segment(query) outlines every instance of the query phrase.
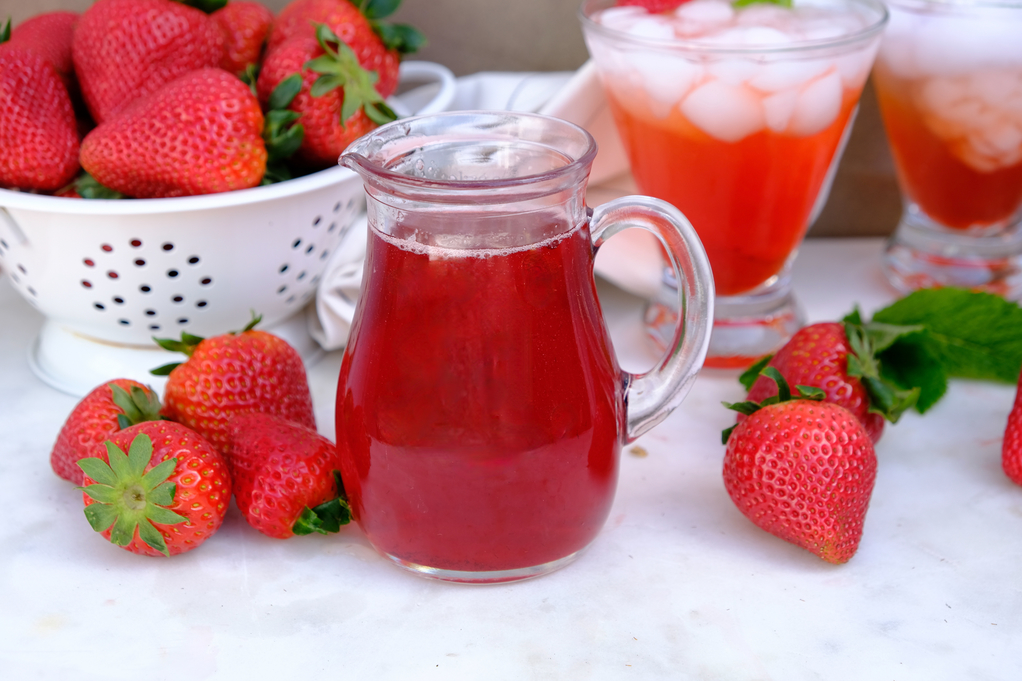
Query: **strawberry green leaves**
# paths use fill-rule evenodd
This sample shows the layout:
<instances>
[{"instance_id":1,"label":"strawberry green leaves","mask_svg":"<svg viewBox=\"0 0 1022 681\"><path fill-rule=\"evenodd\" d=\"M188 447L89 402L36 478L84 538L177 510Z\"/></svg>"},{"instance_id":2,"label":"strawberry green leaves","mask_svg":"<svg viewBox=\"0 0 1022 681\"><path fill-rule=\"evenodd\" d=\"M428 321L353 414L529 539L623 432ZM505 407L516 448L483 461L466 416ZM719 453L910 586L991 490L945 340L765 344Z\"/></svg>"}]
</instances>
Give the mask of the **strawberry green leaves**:
<instances>
[{"instance_id":1,"label":"strawberry green leaves","mask_svg":"<svg viewBox=\"0 0 1022 681\"><path fill-rule=\"evenodd\" d=\"M352 518L350 507L345 497L342 480L339 472L334 471L334 475L338 496L313 508L306 507L295 522L292 528L294 535L306 535L315 532L322 534L335 533L339 531L340 527L349 523Z\"/></svg>"},{"instance_id":2,"label":"strawberry green leaves","mask_svg":"<svg viewBox=\"0 0 1022 681\"><path fill-rule=\"evenodd\" d=\"M74 182L74 190L84 199L104 199L113 200L125 198L124 194L109 188L101 184L86 171L82 171L78 178Z\"/></svg>"},{"instance_id":3,"label":"strawberry green leaves","mask_svg":"<svg viewBox=\"0 0 1022 681\"><path fill-rule=\"evenodd\" d=\"M223 8L228 4L228 0L174 0L180 3L200 10L207 14L211 14L216 11Z\"/></svg>"},{"instance_id":4,"label":"strawberry green leaves","mask_svg":"<svg viewBox=\"0 0 1022 681\"><path fill-rule=\"evenodd\" d=\"M384 101L383 97L376 91L374 85L378 79L377 73L365 70L361 67L356 56L349 46L342 41L325 24L318 24L315 37L326 54L306 62L305 67L321 75L313 84L309 93L314 97L320 97L340 87L344 93L340 119L340 123L343 129L346 121L362 109L370 120L380 125L396 120L397 116Z\"/></svg>"},{"instance_id":5,"label":"strawberry green leaves","mask_svg":"<svg viewBox=\"0 0 1022 681\"><path fill-rule=\"evenodd\" d=\"M304 126L298 122L302 115L287 108L301 90L302 82L300 74L294 73L281 81L270 95L264 124L263 137L268 154L266 172L261 184L265 185L292 179L292 175L284 161L292 156L301 146L305 133Z\"/></svg>"},{"instance_id":6,"label":"strawberry green leaves","mask_svg":"<svg viewBox=\"0 0 1022 681\"><path fill-rule=\"evenodd\" d=\"M176 484L167 481L177 467L177 459L171 457L146 471L153 454L152 441L148 435L140 434L133 439L127 455L109 440L106 444L109 464L96 457L79 460L78 465L94 483L79 489L95 502L85 507L86 518L95 531L100 532L110 529L110 541L119 546L128 546L134 539L136 531L143 542L164 555L170 555L165 540L154 524L169 525L185 522L186 518L168 508L174 503Z\"/></svg>"},{"instance_id":7,"label":"strawberry green leaves","mask_svg":"<svg viewBox=\"0 0 1022 681\"><path fill-rule=\"evenodd\" d=\"M6 23L0 26L0 43L3 43L9 41L11 36L12 19L9 16Z\"/></svg>"},{"instance_id":8,"label":"strawberry green leaves","mask_svg":"<svg viewBox=\"0 0 1022 681\"><path fill-rule=\"evenodd\" d=\"M381 39L388 49L394 49L403 54L411 54L422 48L426 43L425 36L417 29L407 24L393 24L382 20L394 13L401 4L401 0L350 0L369 21L374 31Z\"/></svg>"},{"instance_id":9,"label":"strawberry green leaves","mask_svg":"<svg viewBox=\"0 0 1022 681\"><path fill-rule=\"evenodd\" d=\"M115 383L109 383L112 394L112 401L123 412L117 416L118 424L121 429L146 421L152 421L161 420L160 412L161 406L158 395L150 389L143 389L137 386L132 386L129 393Z\"/></svg>"},{"instance_id":10,"label":"strawberry green leaves","mask_svg":"<svg viewBox=\"0 0 1022 681\"><path fill-rule=\"evenodd\" d=\"M889 347L901 337L921 332L924 328L918 325L863 324L857 309L846 318L844 326L851 350L848 355L847 375L860 379L870 398L869 412L880 414L892 423L896 423L903 412L917 404L920 391L918 386L903 387L881 377L881 364L877 358L877 353Z\"/></svg>"},{"instance_id":11,"label":"strawberry green leaves","mask_svg":"<svg viewBox=\"0 0 1022 681\"><path fill-rule=\"evenodd\" d=\"M724 402L724 407L748 416L764 407L797 399L806 399L816 401L821 401L825 399L825 393L822 389L810 386L797 385L793 394L786 379L776 368L768 366L764 363L757 363L758 369L753 377L752 382L760 375L767 376L777 384L778 393L759 402L747 401L732 403ZM737 424L722 431L722 444L727 444L732 432L737 426Z\"/></svg>"}]
</instances>

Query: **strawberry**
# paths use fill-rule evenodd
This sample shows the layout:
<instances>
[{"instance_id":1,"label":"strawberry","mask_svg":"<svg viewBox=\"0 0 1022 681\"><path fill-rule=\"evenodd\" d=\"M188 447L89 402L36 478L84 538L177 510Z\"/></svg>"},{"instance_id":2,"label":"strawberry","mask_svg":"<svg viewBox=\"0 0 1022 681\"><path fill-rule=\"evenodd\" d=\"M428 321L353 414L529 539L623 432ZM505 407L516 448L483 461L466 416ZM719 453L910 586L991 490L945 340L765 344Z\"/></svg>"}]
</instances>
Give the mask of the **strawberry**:
<instances>
[{"instance_id":1,"label":"strawberry","mask_svg":"<svg viewBox=\"0 0 1022 681\"><path fill-rule=\"evenodd\" d=\"M67 11L56 11L36 15L26 20L13 29L10 38L10 42L36 51L55 68L66 86L70 89L74 80L74 70L71 52L72 35L79 18L78 13Z\"/></svg>"},{"instance_id":2,"label":"strawberry","mask_svg":"<svg viewBox=\"0 0 1022 681\"><path fill-rule=\"evenodd\" d=\"M60 430L50 456L51 466L56 474L79 485L82 485L82 472L75 462L92 454L92 450L119 430L146 421L159 420L160 403L157 395L151 388L131 379L116 379L94 389L78 403Z\"/></svg>"},{"instance_id":3,"label":"strawberry","mask_svg":"<svg viewBox=\"0 0 1022 681\"><path fill-rule=\"evenodd\" d=\"M0 44L0 168L0 186L25 190L55 191L67 185L79 170L79 145L76 120L68 92L56 69L37 52L22 45L7 42Z\"/></svg>"},{"instance_id":4,"label":"strawberry","mask_svg":"<svg viewBox=\"0 0 1022 681\"><path fill-rule=\"evenodd\" d=\"M672 11L689 0L617 0L616 6L635 6L644 8L650 13L659 13Z\"/></svg>"},{"instance_id":5,"label":"strawberry","mask_svg":"<svg viewBox=\"0 0 1022 681\"><path fill-rule=\"evenodd\" d=\"M73 36L72 53L75 68L86 104L96 122L103 123L143 96L154 92L167 83L190 71L219 65L224 53L224 35L218 24L202 11L170 0L99 0L82 14Z\"/></svg>"},{"instance_id":6,"label":"strawberry","mask_svg":"<svg viewBox=\"0 0 1022 681\"><path fill-rule=\"evenodd\" d=\"M81 165L100 185L134 198L155 198L215 193L257 186L265 173L267 153L262 136L264 118L257 99L237 77L214 67L189 72L136 101L129 108L95 128L82 142Z\"/></svg>"},{"instance_id":7,"label":"strawberry","mask_svg":"<svg viewBox=\"0 0 1022 681\"><path fill-rule=\"evenodd\" d=\"M750 386L747 400L757 402L777 393L776 384L764 376L759 376L760 369L767 365L776 368L790 384L800 384L822 389L826 399L847 409L861 421L874 444L881 437L885 417L895 423L905 410L914 405L919 393L918 389L904 390L880 377L880 366L875 356L878 351L889 346L898 337L915 332L919 327L862 324L855 313L843 323L831 322L818 323L802 328L774 355L758 362L743 375L743 382Z\"/></svg>"},{"instance_id":8,"label":"strawberry","mask_svg":"<svg viewBox=\"0 0 1022 681\"><path fill-rule=\"evenodd\" d=\"M106 443L95 448L92 457L83 459L77 463L85 474L82 487L86 517L93 528L112 543L134 553L152 556L176 555L198 547L221 526L228 507L232 488L226 463L207 441L193 431L179 424L161 421L140 423L114 434Z\"/></svg>"},{"instance_id":9,"label":"strawberry","mask_svg":"<svg viewBox=\"0 0 1022 681\"><path fill-rule=\"evenodd\" d=\"M857 417L837 404L822 401L822 391L801 385L794 399L783 376L774 367L767 367L763 373L777 381L778 395L761 403L745 402L728 406L745 414L748 418L723 434L726 448L723 470L725 487L738 509L761 529L812 552L826 561L837 564L847 562L855 553L861 540L864 520L874 485L877 463L871 439Z\"/></svg>"},{"instance_id":10,"label":"strawberry","mask_svg":"<svg viewBox=\"0 0 1022 681\"><path fill-rule=\"evenodd\" d=\"M168 381L164 391L163 416L192 428L209 440L218 451L226 454L229 444L228 423L234 416L256 412L273 414L315 430L311 396L303 363L297 352L281 338L252 328L261 320L257 317L240 332L224 334L207 339L183 333L181 340L157 339L158 343L167 350L185 353L189 358L183 363L166 365L151 372L156 375L168 375Z\"/></svg>"},{"instance_id":11,"label":"strawberry","mask_svg":"<svg viewBox=\"0 0 1022 681\"><path fill-rule=\"evenodd\" d=\"M336 38L326 26L321 24L315 38L295 37L269 51L264 61L257 84L257 91L262 102L269 108L272 94L284 81L297 75L301 78L300 89L290 102L289 110L299 114L305 137L294 157L297 162L316 169L336 165L340 155L350 143L379 125L395 119L395 115L383 101L382 96L373 88L373 75L360 67L351 50Z\"/></svg>"},{"instance_id":12,"label":"strawberry","mask_svg":"<svg viewBox=\"0 0 1022 681\"><path fill-rule=\"evenodd\" d=\"M1010 411L1002 445L1002 466L1005 473L1016 484L1022 485L1022 377L1020 377L1012 410Z\"/></svg>"},{"instance_id":13,"label":"strawberry","mask_svg":"<svg viewBox=\"0 0 1022 681\"><path fill-rule=\"evenodd\" d=\"M396 25L381 21L399 7L400 1L387 0L294 0L282 10L275 21L268 40L268 50L272 50L294 37L315 38L315 25L324 24L342 41L351 48L363 68L377 74L376 89L384 97L390 96L397 87L400 58L419 49L425 43L421 33L408 25Z\"/></svg>"},{"instance_id":14,"label":"strawberry","mask_svg":"<svg viewBox=\"0 0 1022 681\"><path fill-rule=\"evenodd\" d=\"M269 414L251 413L233 417L229 424L230 445L228 459L237 505L250 525L268 536L283 539L299 534L336 532L340 526L349 522L351 517L340 479L340 458L336 446L314 430Z\"/></svg>"},{"instance_id":15,"label":"strawberry","mask_svg":"<svg viewBox=\"0 0 1022 681\"><path fill-rule=\"evenodd\" d=\"M251 67L258 65L264 45L274 19L273 13L265 6L257 2L235 0L210 15L220 27L225 36L225 53L219 65L222 69L240 76Z\"/></svg>"}]
</instances>

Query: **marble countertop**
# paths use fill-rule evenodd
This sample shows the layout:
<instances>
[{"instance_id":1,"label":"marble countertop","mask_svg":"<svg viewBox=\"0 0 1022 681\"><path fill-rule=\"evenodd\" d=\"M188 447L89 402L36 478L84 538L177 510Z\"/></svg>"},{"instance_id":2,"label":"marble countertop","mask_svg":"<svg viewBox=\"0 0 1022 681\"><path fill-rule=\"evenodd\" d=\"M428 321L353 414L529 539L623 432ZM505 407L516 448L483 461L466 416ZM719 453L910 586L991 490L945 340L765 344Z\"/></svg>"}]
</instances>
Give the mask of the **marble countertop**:
<instances>
[{"instance_id":1,"label":"marble countertop","mask_svg":"<svg viewBox=\"0 0 1022 681\"><path fill-rule=\"evenodd\" d=\"M0 290L0 466L7 520L0 527L0 673L4 679L229 679L233 678L344 679L843 679L1022 679L1022 493L1000 471L1000 445L1014 387L954 380L945 398L924 418L910 412L877 445L878 477L859 552L848 564L836 567L757 529L736 510L722 486L720 431L733 420L719 402L743 397L734 373L704 370L682 407L624 452L616 500L606 527L581 559L556 573L517 584L480 587L434 582L402 571L374 552L356 526L330 537L300 537L284 542L259 535L233 507L221 531L199 549L170 560L142 558L112 546L93 533L83 516L81 496L49 470L49 448L77 398L54 391L31 374L25 355L43 320L3 279ZM795 265L795 288L812 321L839 318L857 302L867 315L895 298L879 270L880 239L810 239ZM655 360L639 330L640 300L603 282L600 296L623 368L642 370ZM308 370L321 431L333 436L333 403L340 352L334 352Z\"/></svg>"}]
</instances>

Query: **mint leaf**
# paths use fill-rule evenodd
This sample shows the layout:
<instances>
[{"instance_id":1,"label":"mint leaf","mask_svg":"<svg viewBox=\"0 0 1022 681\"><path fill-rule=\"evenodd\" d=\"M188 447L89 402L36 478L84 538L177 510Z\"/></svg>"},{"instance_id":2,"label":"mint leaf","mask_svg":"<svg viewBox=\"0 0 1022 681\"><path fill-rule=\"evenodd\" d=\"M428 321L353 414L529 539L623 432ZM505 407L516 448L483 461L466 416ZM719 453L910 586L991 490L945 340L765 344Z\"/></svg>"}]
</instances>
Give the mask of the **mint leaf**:
<instances>
[{"instance_id":1,"label":"mint leaf","mask_svg":"<svg viewBox=\"0 0 1022 681\"><path fill-rule=\"evenodd\" d=\"M772 4L787 8L792 8L792 0L737 0L731 4L736 8L741 8L756 4Z\"/></svg>"},{"instance_id":2,"label":"mint leaf","mask_svg":"<svg viewBox=\"0 0 1022 681\"><path fill-rule=\"evenodd\" d=\"M923 414L936 403L947 391L948 377L936 349L935 342L928 331L924 330L901 337L889 347L878 354L881 377L891 383L907 390L918 388L919 392L915 407L916 411Z\"/></svg>"},{"instance_id":3,"label":"mint leaf","mask_svg":"<svg viewBox=\"0 0 1022 681\"><path fill-rule=\"evenodd\" d=\"M994 381L1015 384L1022 366L1022 308L996 295L949 287L916 291L874 314L873 321L888 324L920 324L926 327L929 336L927 352L936 358L948 376ZM886 355L903 341L897 341L884 354ZM921 341L915 340L916 350Z\"/></svg>"}]
</instances>

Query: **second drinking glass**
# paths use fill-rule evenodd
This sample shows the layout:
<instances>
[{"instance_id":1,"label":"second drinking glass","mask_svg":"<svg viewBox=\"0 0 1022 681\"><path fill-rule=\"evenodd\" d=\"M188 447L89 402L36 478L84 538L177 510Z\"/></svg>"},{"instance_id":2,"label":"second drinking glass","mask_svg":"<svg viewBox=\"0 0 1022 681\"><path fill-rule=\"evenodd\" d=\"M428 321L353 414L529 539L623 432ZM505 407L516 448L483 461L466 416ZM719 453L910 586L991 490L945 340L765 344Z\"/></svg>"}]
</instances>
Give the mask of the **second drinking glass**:
<instances>
[{"instance_id":1,"label":"second drinking glass","mask_svg":"<svg viewBox=\"0 0 1022 681\"><path fill-rule=\"evenodd\" d=\"M790 268L803 237L826 198L828 184L850 129L859 98L871 68L888 12L875 0L814 0L787 8L772 4L754 4L739 8L722 0L692 0L669 12L653 14L640 7L614 7L614 0L586 0L580 12L585 40L600 75L640 192L674 203L691 220L710 258L717 294L715 321L706 366L741 367L778 348L804 321L791 292ZM663 294L648 306L646 320L648 334L663 345L674 326L673 278L669 268L664 275Z\"/></svg>"}]
</instances>

